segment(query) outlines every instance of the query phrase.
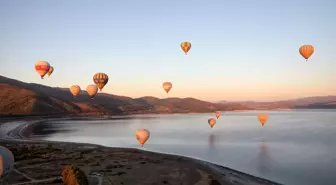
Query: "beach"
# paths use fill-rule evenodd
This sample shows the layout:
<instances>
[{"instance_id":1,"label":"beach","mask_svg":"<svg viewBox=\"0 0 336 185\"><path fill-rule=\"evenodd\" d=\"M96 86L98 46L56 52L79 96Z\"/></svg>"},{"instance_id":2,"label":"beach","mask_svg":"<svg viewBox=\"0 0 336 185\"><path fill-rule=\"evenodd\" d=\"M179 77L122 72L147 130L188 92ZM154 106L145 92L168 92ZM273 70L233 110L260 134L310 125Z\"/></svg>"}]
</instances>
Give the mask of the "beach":
<instances>
[{"instance_id":1,"label":"beach","mask_svg":"<svg viewBox=\"0 0 336 185\"><path fill-rule=\"evenodd\" d=\"M91 144L80 143L58 142L35 140L29 140L25 136L29 135L31 127L47 119L53 119L57 120L64 119L98 119L98 117L79 117L77 118L21 118L2 120L1 129L1 145L7 147L13 152L16 162L14 171L7 177L6 181L10 184L62 184L62 182L55 182L56 178L61 176L61 172L64 167L71 164L78 166L87 174L90 184L94 185L97 184L157 184L214 185L218 184L233 185L243 184L258 185L262 185L279 184L267 180L256 177L224 167L207 162L182 156L164 154L128 148L114 148Z\"/></svg>"}]
</instances>

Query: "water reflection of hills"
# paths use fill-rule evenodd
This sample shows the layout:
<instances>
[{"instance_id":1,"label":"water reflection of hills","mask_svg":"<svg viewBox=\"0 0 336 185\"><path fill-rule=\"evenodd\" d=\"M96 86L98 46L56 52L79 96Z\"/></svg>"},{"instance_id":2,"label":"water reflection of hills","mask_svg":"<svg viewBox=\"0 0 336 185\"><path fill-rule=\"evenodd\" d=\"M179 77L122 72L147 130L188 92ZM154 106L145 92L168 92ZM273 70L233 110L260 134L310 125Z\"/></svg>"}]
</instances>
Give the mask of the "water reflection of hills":
<instances>
[{"instance_id":1,"label":"water reflection of hills","mask_svg":"<svg viewBox=\"0 0 336 185\"><path fill-rule=\"evenodd\" d=\"M105 121L112 120L114 121L119 120L150 120L159 119L159 117L158 116L138 115L134 115L130 116L108 116L96 118L90 118L84 117L72 118L68 120L64 120L64 124L61 123L63 122L57 122L49 121L41 122L38 124L33 125L26 129L25 134L27 137L38 138L57 133L66 133L73 132L79 129L77 128L79 127L71 128L69 127L71 126L64 126L65 123L71 125L73 121L74 122L81 121L85 121L89 123L94 122L91 124L101 123L105 123L109 124L111 123Z\"/></svg>"},{"instance_id":2,"label":"water reflection of hills","mask_svg":"<svg viewBox=\"0 0 336 185\"><path fill-rule=\"evenodd\" d=\"M65 128L58 124L54 124L46 122L42 122L42 123L37 124L31 127L30 132L30 137L38 137L55 134L56 133L66 133L75 131L75 129Z\"/></svg>"},{"instance_id":3,"label":"water reflection of hills","mask_svg":"<svg viewBox=\"0 0 336 185\"><path fill-rule=\"evenodd\" d=\"M153 119L159 119L159 116L155 116L141 115L132 115L130 116L110 116L109 115L108 120L123 120L138 119L146 119L144 120Z\"/></svg>"}]
</instances>

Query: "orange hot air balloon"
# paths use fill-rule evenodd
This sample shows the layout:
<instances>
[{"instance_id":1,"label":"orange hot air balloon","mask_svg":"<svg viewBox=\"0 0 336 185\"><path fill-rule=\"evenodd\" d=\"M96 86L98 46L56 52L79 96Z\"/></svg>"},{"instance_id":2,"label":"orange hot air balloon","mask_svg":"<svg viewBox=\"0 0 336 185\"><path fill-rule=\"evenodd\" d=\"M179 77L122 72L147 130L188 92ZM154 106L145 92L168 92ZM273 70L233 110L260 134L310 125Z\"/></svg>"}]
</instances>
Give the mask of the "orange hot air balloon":
<instances>
[{"instance_id":1,"label":"orange hot air balloon","mask_svg":"<svg viewBox=\"0 0 336 185\"><path fill-rule=\"evenodd\" d=\"M314 47L311 45L304 45L300 47L299 50L300 54L306 59L307 62L308 60L314 52Z\"/></svg>"},{"instance_id":2,"label":"orange hot air balloon","mask_svg":"<svg viewBox=\"0 0 336 185\"><path fill-rule=\"evenodd\" d=\"M166 92L167 93L171 90L172 86L172 83L170 82L164 82L163 84L163 88Z\"/></svg>"},{"instance_id":3,"label":"orange hot air balloon","mask_svg":"<svg viewBox=\"0 0 336 185\"><path fill-rule=\"evenodd\" d=\"M76 85L72 85L70 88L70 91L75 98L79 93L81 90L80 86Z\"/></svg>"},{"instance_id":4,"label":"orange hot air balloon","mask_svg":"<svg viewBox=\"0 0 336 185\"><path fill-rule=\"evenodd\" d=\"M52 73L53 73L54 69L51 65L48 72L47 73L49 78Z\"/></svg>"},{"instance_id":5,"label":"orange hot air balloon","mask_svg":"<svg viewBox=\"0 0 336 185\"><path fill-rule=\"evenodd\" d=\"M87 92L89 96L93 99L93 97L97 94L98 90L98 87L96 85L90 84L92 85L88 85L86 89Z\"/></svg>"},{"instance_id":6,"label":"orange hot air balloon","mask_svg":"<svg viewBox=\"0 0 336 185\"><path fill-rule=\"evenodd\" d=\"M217 120L220 116L222 114L218 111L216 111L215 113Z\"/></svg>"},{"instance_id":7,"label":"orange hot air balloon","mask_svg":"<svg viewBox=\"0 0 336 185\"><path fill-rule=\"evenodd\" d=\"M212 127L216 124L216 120L214 118L210 118L209 120L208 118L208 122L211 128L214 128Z\"/></svg>"},{"instance_id":8,"label":"orange hot air balloon","mask_svg":"<svg viewBox=\"0 0 336 185\"><path fill-rule=\"evenodd\" d=\"M185 52L186 56L188 52L191 48L191 43L186 41L187 42L182 42L181 45L181 49Z\"/></svg>"},{"instance_id":9,"label":"orange hot air balloon","mask_svg":"<svg viewBox=\"0 0 336 185\"><path fill-rule=\"evenodd\" d=\"M259 120L262 126L264 126L264 125L268 119L268 114L264 113L263 114L259 114L258 117Z\"/></svg>"},{"instance_id":10,"label":"orange hot air balloon","mask_svg":"<svg viewBox=\"0 0 336 185\"><path fill-rule=\"evenodd\" d=\"M97 85L100 90L101 92L103 88L107 83L108 83L109 79L108 75L104 73L97 73L93 76L93 80L96 85Z\"/></svg>"},{"instance_id":11,"label":"orange hot air balloon","mask_svg":"<svg viewBox=\"0 0 336 185\"><path fill-rule=\"evenodd\" d=\"M135 134L136 136L136 138L142 146L144 145L150 136L150 132L146 129L138 129Z\"/></svg>"},{"instance_id":12,"label":"orange hot air balloon","mask_svg":"<svg viewBox=\"0 0 336 185\"><path fill-rule=\"evenodd\" d=\"M42 80L45 75L46 74L47 74L50 68L50 64L48 62L44 61L39 61L35 63L35 69L37 73L41 76L41 78Z\"/></svg>"}]
</instances>

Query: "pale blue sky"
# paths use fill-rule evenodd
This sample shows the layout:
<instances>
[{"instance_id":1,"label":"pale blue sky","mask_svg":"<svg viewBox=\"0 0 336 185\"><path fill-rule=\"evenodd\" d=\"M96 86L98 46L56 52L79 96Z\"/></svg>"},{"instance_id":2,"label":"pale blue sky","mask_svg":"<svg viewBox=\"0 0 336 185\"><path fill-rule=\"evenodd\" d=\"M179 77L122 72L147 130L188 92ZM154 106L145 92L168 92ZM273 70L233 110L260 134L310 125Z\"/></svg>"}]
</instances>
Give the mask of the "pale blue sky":
<instances>
[{"instance_id":1,"label":"pale blue sky","mask_svg":"<svg viewBox=\"0 0 336 185\"><path fill-rule=\"evenodd\" d=\"M76 83L83 88L93 83L92 77L97 71L109 74L110 80L103 92L134 97L148 96L165 97L191 97L207 100L273 100L320 95L336 95L336 67L335 63L336 23L336 0L284 0L280 1L270 0L243 0L229 1L223 0L213 1L171 0L167 1L159 0L121 0L92 1L78 0L0 0L0 75L28 82L40 83L45 85L67 87ZM39 60L47 60L56 69L50 78L40 79L34 68L34 63ZM311 44L315 46L315 52L307 63L298 52L298 48L304 44ZM180 43L185 40L192 42L192 48L186 57L180 48ZM171 81L174 85L168 96L162 88L163 81Z\"/></svg>"}]
</instances>

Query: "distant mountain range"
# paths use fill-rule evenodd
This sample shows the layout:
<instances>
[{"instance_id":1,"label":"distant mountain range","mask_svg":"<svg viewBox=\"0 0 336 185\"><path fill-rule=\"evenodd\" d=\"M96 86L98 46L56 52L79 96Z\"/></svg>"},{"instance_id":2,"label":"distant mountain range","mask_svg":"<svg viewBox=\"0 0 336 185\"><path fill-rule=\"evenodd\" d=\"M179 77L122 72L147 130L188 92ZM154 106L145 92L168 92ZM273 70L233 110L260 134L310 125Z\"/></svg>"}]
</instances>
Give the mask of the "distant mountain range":
<instances>
[{"instance_id":1,"label":"distant mountain range","mask_svg":"<svg viewBox=\"0 0 336 185\"><path fill-rule=\"evenodd\" d=\"M219 103L212 103L192 98L171 98L161 99L149 96L138 98L133 98L103 93L98 93L94 99L89 98L86 92L82 91L75 99L67 88L56 88L33 83L27 83L12 79L0 76L0 116L29 115L64 115L68 114L85 115L91 114L96 115L116 115L158 113L201 113L217 111L247 110L258 109L282 109L305 108L336 108L336 96L316 97L312 97L293 100L272 102L254 102L250 101L242 102L231 102L223 101Z\"/></svg>"},{"instance_id":2,"label":"distant mountain range","mask_svg":"<svg viewBox=\"0 0 336 185\"><path fill-rule=\"evenodd\" d=\"M98 114L109 115L132 114L161 113L195 113L212 112L218 110L224 111L235 110L245 110L249 108L234 103L232 104L226 104L212 103L191 98L171 98L161 99L153 97L132 98L103 93L99 93L92 99L88 97L86 91L82 91L76 98L73 97L68 88L56 88L33 83L27 83L12 79L0 76L0 115L4 116L11 115L51 115L74 114Z\"/></svg>"},{"instance_id":3,"label":"distant mountain range","mask_svg":"<svg viewBox=\"0 0 336 185\"><path fill-rule=\"evenodd\" d=\"M251 109L336 109L336 96L317 96L313 97L309 97L296 99L268 102L243 101L230 102L226 101L220 101L221 104L232 103L239 104L245 107L247 107Z\"/></svg>"}]
</instances>

